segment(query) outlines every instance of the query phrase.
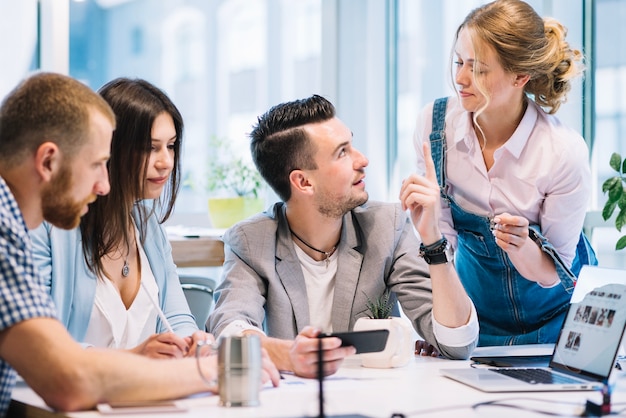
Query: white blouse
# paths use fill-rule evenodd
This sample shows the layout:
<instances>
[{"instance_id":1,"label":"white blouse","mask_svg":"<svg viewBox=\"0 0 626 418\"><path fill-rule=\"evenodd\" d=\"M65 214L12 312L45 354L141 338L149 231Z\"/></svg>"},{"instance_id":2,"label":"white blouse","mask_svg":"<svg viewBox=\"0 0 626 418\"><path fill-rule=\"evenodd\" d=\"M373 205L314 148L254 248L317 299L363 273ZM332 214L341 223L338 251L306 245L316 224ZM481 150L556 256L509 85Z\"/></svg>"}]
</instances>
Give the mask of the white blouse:
<instances>
[{"instance_id":1,"label":"white blouse","mask_svg":"<svg viewBox=\"0 0 626 418\"><path fill-rule=\"evenodd\" d=\"M138 246L141 263L141 280L145 286L140 286L137 294L130 307L126 309L119 292L110 280L104 276L98 278L94 303L84 342L97 347L127 349L135 347L144 341L151 335L155 333L158 315L147 293L146 288L154 300L159 300L159 289L142 246Z\"/></svg>"}]
</instances>

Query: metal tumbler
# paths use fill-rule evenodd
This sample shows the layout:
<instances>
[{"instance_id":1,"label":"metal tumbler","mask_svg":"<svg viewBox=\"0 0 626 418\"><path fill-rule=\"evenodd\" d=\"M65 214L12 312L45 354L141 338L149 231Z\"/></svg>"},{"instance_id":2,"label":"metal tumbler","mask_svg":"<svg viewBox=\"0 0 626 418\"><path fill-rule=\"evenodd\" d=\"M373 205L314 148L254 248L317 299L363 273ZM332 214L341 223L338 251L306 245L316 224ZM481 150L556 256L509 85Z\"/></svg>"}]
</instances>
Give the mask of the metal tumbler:
<instances>
[{"instance_id":1,"label":"metal tumbler","mask_svg":"<svg viewBox=\"0 0 626 418\"><path fill-rule=\"evenodd\" d=\"M261 374L262 366L260 337L253 335L245 336L234 336L222 338L218 350L218 358L219 370L218 375L219 385L220 405L229 407L234 406L259 406L259 394L262 382Z\"/></svg>"}]
</instances>

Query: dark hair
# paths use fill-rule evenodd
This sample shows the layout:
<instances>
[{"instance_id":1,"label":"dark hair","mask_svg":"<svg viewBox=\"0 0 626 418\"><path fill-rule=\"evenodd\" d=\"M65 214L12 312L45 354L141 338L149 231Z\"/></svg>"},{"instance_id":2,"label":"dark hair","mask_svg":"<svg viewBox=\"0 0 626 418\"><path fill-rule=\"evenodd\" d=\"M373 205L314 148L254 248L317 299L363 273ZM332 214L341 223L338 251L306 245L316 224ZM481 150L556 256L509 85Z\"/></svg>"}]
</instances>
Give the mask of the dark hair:
<instances>
[{"instance_id":1,"label":"dark hair","mask_svg":"<svg viewBox=\"0 0 626 418\"><path fill-rule=\"evenodd\" d=\"M111 106L117 117L117 127L113 135L111 147L111 155L108 166L111 189L108 195L100 197L90 205L90 209L81 220L81 230L85 257L90 269L96 273L102 273L101 257L113 250L121 242L131 242L129 232L131 228L129 215L136 205L139 217L138 226L141 242L145 242L146 219L150 216L161 216L158 221L161 223L168 219L173 210L180 184L180 164L183 130L183 121L180 112L164 92L148 82L140 79L117 78L104 85L98 92ZM168 182L161 196L150 205L146 205L141 202L144 195L144 180L147 173L152 144L151 130L155 120L164 111L172 117L176 133L176 140L174 144L174 165Z\"/></svg>"},{"instance_id":2,"label":"dark hair","mask_svg":"<svg viewBox=\"0 0 626 418\"><path fill-rule=\"evenodd\" d=\"M42 143L50 141L57 145L64 156L71 160L91 136L90 132L92 112L98 112L105 116L111 124L115 126L115 117L110 107L98 94L82 83L68 76L52 73L41 72L30 76L13 89L4 100L0 108L0 161L7 167L13 167L19 164L28 156L32 156Z\"/></svg>"},{"instance_id":3,"label":"dark hair","mask_svg":"<svg viewBox=\"0 0 626 418\"><path fill-rule=\"evenodd\" d=\"M304 129L304 125L326 121L335 117L335 109L331 102L317 94L308 98L284 103L275 106L258 118L257 123L250 134L251 142L250 147L253 160L259 172L266 181L283 201L288 201L291 196L291 190L289 176L292 171L298 169L313 169L317 168L313 160L313 155L316 149Z\"/></svg>"}]
</instances>

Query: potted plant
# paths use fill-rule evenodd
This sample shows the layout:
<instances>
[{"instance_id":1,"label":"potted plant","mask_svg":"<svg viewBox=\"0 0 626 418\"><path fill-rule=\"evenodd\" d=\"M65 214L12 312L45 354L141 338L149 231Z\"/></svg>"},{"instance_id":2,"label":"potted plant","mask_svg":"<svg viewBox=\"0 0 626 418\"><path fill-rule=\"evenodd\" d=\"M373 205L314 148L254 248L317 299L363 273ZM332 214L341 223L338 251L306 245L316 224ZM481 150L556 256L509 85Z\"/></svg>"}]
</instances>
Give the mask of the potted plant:
<instances>
[{"instance_id":1,"label":"potted plant","mask_svg":"<svg viewBox=\"0 0 626 418\"><path fill-rule=\"evenodd\" d=\"M235 223L263 210L264 202L260 194L265 184L250 158L244 158L244 155L239 155L233 150L232 142L226 139L214 137L209 141L215 157L210 160L207 168L206 187L211 196L208 201L209 213L213 226L217 228L228 228Z\"/></svg>"},{"instance_id":2,"label":"potted plant","mask_svg":"<svg viewBox=\"0 0 626 418\"><path fill-rule=\"evenodd\" d=\"M362 362L362 366L376 368L392 368L405 366L409 361L412 356L413 350L412 329L408 322L405 318L391 316L395 302L387 288L382 295L373 299L366 295L367 300L366 304L370 312L368 317L362 317L357 319L354 326L354 331L376 330L385 329L389 331L388 339L384 350L379 352L375 352L360 354Z\"/></svg>"},{"instance_id":3,"label":"potted plant","mask_svg":"<svg viewBox=\"0 0 626 418\"><path fill-rule=\"evenodd\" d=\"M383 294L379 297L373 300L368 296L366 294L367 301L366 305L370 311L369 318L372 319L387 319L391 317L392 310L393 308L393 304L390 299L390 293L388 289L386 289Z\"/></svg>"},{"instance_id":4,"label":"potted plant","mask_svg":"<svg viewBox=\"0 0 626 418\"><path fill-rule=\"evenodd\" d=\"M617 172L617 175L606 180L602 185L602 189L605 194L608 193L608 198L602 210L602 216L605 221L609 220L617 208L620 210L615 218L615 226L619 233L626 222L626 192L625 188L626 180L626 159L622 160L620 153L612 153L610 160L610 167ZM626 248L626 235L622 235L618 240L615 247L616 251Z\"/></svg>"}]
</instances>

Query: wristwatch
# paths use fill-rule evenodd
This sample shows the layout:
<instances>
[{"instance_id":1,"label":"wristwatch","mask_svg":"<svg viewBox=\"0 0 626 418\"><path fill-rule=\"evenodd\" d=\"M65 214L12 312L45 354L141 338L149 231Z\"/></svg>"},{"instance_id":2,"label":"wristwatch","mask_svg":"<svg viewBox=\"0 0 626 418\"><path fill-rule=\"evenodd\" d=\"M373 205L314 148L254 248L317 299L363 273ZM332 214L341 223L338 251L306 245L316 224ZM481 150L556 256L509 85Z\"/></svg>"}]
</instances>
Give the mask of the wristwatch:
<instances>
[{"instance_id":1,"label":"wristwatch","mask_svg":"<svg viewBox=\"0 0 626 418\"><path fill-rule=\"evenodd\" d=\"M425 261L428 265L444 264L448 262L449 245L447 239L443 237L432 245L426 246L422 243L419 249L419 254Z\"/></svg>"}]
</instances>

